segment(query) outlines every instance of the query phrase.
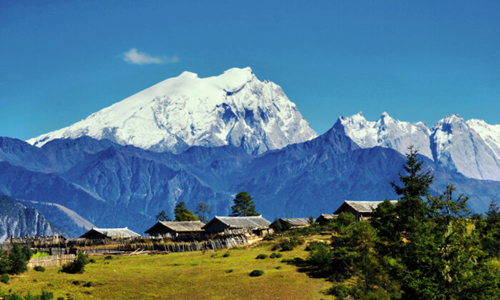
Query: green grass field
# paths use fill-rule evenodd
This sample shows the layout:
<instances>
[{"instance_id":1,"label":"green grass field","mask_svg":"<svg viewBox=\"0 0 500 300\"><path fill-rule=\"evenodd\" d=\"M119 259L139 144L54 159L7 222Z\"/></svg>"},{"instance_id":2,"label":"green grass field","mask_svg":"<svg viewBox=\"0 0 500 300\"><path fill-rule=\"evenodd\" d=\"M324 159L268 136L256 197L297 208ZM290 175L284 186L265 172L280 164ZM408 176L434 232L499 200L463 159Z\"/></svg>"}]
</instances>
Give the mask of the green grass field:
<instances>
[{"instance_id":1,"label":"green grass field","mask_svg":"<svg viewBox=\"0 0 500 300\"><path fill-rule=\"evenodd\" d=\"M107 261L102 257L92 257L97 261L87 265L85 273L72 275L59 272L60 268L49 268L44 272L29 271L19 276L13 276L9 284L1 284L1 288L4 292L10 289L23 295L30 291L34 294L39 294L42 289L53 292L55 297L65 297L69 294L75 299L243 299L335 299L323 293L332 285L324 279L311 278L305 273L298 271L296 266L280 262L283 258L306 257L309 253L301 249L282 253L284 257L273 259L254 259L259 254L272 254L272 244L263 243L251 248L247 248L201 252L189 252L160 255L120 256ZM260 277L250 277L249 273L256 269L263 270L265 274ZM89 282L93 283L89 288L83 285ZM226 253L230 253L229 257L222 257Z\"/></svg>"}]
</instances>

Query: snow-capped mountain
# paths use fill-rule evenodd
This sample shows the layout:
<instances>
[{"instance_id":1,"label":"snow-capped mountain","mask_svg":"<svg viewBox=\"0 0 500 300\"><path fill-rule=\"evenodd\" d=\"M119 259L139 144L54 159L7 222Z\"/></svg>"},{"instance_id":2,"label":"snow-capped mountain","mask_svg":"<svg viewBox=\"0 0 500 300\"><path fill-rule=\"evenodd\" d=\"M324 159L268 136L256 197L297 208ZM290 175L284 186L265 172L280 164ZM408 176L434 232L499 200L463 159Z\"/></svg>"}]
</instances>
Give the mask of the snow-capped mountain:
<instances>
[{"instance_id":1,"label":"snow-capped mountain","mask_svg":"<svg viewBox=\"0 0 500 300\"><path fill-rule=\"evenodd\" d=\"M133 145L140 148L156 151L169 151L178 153L190 146L215 146L232 145L243 148L249 153L259 154L268 150L279 149L291 144L307 141L317 136L299 112L295 104L290 101L279 86L269 81L260 82L250 68L239 69L233 68L216 77L200 78L195 73L185 72L175 78L170 78L93 114L85 119L70 126L26 141L39 147L51 140L65 138L74 139L83 136L89 136L98 139L107 139L122 145Z\"/></svg>"},{"instance_id":2,"label":"snow-capped mountain","mask_svg":"<svg viewBox=\"0 0 500 300\"><path fill-rule=\"evenodd\" d=\"M439 121L430 130L423 122L413 123L403 122L390 117L387 113L383 113L380 119L375 122L369 122L359 113L350 117L340 117L334 127L349 137L362 148L368 148L379 146L394 149L403 154L407 152L409 145L414 145L421 155L425 155L448 169L459 172L468 177L478 179L500 181L500 125L490 125L481 120L472 119L467 122L458 115L449 115Z\"/></svg>"},{"instance_id":3,"label":"snow-capped mountain","mask_svg":"<svg viewBox=\"0 0 500 300\"><path fill-rule=\"evenodd\" d=\"M384 112L380 118L374 122L367 121L360 111L359 113L349 117L345 117L341 116L333 127L340 132L343 132L362 148L369 148L377 146L394 149L403 154L407 152L410 145L414 145L418 149L420 154L424 155L432 159L432 153L430 149L430 142L429 137L431 133L426 124L422 122L414 123L404 122L394 119Z\"/></svg>"}]
</instances>

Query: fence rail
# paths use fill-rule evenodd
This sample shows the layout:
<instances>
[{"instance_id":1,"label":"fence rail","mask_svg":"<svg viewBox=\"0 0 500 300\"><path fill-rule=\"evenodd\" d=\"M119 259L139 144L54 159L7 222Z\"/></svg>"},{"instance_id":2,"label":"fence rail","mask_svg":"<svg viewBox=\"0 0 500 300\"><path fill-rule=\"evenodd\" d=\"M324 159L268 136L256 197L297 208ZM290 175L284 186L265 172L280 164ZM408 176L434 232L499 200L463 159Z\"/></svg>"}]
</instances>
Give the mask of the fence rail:
<instances>
[{"instance_id":1,"label":"fence rail","mask_svg":"<svg viewBox=\"0 0 500 300\"><path fill-rule=\"evenodd\" d=\"M235 236L199 242L198 241L173 243L171 242L166 243L161 241L157 241L146 243L141 242L124 244L118 244L114 246L106 247L87 247L79 248L78 251L87 254L116 254L127 253L139 250L146 251L156 251L179 252L185 252L207 250L221 249L244 245L248 243L246 238L243 234L239 236Z\"/></svg>"},{"instance_id":2,"label":"fence rail","mask_svg":"<svg viewBox=\"0 0 500 300\"><path fill-rule=\"evenodd\" d=\"M63 255L59 255L47 256L43 257L31 258L29 262L27 264L28 269L32 269L36 267L36 266L49 267L56 267L61 266L67 263L71 262L75 260L75 254L67 254Z\"/></svg>"}]
</instances>

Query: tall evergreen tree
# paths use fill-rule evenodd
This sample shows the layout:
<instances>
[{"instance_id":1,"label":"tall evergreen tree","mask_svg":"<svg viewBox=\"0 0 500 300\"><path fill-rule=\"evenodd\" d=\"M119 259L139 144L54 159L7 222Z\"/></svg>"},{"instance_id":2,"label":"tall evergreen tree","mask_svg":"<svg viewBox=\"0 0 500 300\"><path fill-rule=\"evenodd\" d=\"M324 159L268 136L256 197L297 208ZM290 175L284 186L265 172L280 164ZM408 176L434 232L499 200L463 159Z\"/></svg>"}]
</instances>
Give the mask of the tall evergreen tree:
<instances>
[{"instance_id":1,"label":"tall evergreen tree","mask_svg":"<svg viewBox=\"0 0 500 300\"><path fill-rule=\"evenodd\" d=\"M407 173L406 175L398 174L402 186L398 186L395 182L391 182L391 185L399 196L399 200L396 206L396 210L398 217L398 227L400 231L406 234L411 233L419 222L426 218L428 212L428 208L423 198L427 196L430 186L432 183L434 178L430 170L426 172L422 172L423 164L417 157L418 152L413 146L409 146L409 153L406 154L407 160L403 167Z\"/></svg>"},{"instance_id":2,"label":"tall evergreen tree","mask_svg":"<svg viewBox=\"0 0 500 300\"><path fill-rule=\"evenodd\" d=\"M14 243L12 248L9 254L9 259L11 263L10 273L15 274L20 274L26 271L27 270L27 266L26 262L27 260L24 254L21 250L21 249L17 243Z\"/></svg>"},{"instance_id":3,"label":"tall evergreen tree","mask_svg":"<svg viewBox=\"0 0 500 300\"><path fill-rule=\"evenodd\" d=\"M491 257L495 257L496 259L500 259L500 209L499 205L495 202L491 202L488 210L486 214L486 218L484 220L480 220L475 224L481 234L481 241L483 249L488 252Z\"/></svg>"},{"instance_id":4,"label":"tall evergreen tree","mask_svg":"<svg viewBox=\"0 0 500 300\"><path fill-rule=\"evenodd\" d=\"M231 207L232 211L232 216L256 216L261 215L256 212L255 204L254 206L253 202L253 198L246 192L241 192L236 195L236 196L234 200L233 199L234 205Z\"/></svg>"},{"instance_id":5,"label":"tall evergreen tree","mask_svg":"<svg viewBox=\"0 0 500 300\"><path fill-rule=\"evenodd\" d=\"M198 219L196 215L195 215L189 210L185 207L185 205L184 201L180 201L177 205L174 210L175 216L175 221L197 221Z\"/></svg>"}]
</instances>

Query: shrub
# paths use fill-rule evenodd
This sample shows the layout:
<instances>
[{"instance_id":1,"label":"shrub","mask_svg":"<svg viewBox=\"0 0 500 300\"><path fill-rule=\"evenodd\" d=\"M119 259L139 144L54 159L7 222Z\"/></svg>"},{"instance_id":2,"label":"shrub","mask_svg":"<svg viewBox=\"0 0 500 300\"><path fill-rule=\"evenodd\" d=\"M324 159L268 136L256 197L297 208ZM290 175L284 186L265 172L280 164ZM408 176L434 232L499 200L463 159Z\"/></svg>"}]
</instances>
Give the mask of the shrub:
<instances>
[{"instance_id":1,"label":"shrub","mask_svg":"<svg viewBox=\"0 0 500 300\"><path fill-rule=\"evenodd\" d=\"M274 251L279 250L281 248L280 244L275 244L271 250Z\"/></svg>"},{"instance_id":2,"label":"shrub","mask_svg":"<svg viewBox=\"0 0 500 300\"><path fill-rule=\"evenodd\" d=\"M304 244L304 240L302 238L298 237L291 237L291 238L283 240L280 244L281 248L281 251L289 251L293 250L294 247Z\"/></svg>"},{"instance_id":3,"label":"shrub","mask_svg":"<svg viewBox=\"0 0 500 300\"><path fill-rule=\"evenodd\" d=\"M110 255L106 256L104 259L106 260L110 260L114 258Z\"/></svg>"},{"instance_id":4,"label":"shrub","mask_svg":"<svg viewBox=\"0 0 500 300\"><path fill-rule=\"evenodd\" d=\"M42 266L37 266L33 269L36 271L40 272L44 272L45 270L46 269Z\"/></svg>"},{"instance_id":5,"label":"shrub","mask_svg":"<svg viewBox=\"0 0 500 300\"><path fill-rule=\"evenodd\" d=\"M271 259L277 258L281 258L282 256L282 254L280 253L272 253L270 256Z\"/></svg>"},{"instance_id":6,"label":"shrub","mask_svg":"<svg viewBox=\"0 0 500 300\"><path fill-rule=\"evenodd\" d=\"M294 263L302 263L305 261L303 259L299 257L295 257L293 260Z\"/></svg>"},{"instance_id":7,"label":"shrub","mask_svg":"<svg viewBox=\"0 0 500 300\"><path fill-rule=\"evenodd\" d=\"M8 284L8 283L10 279L9 275L5 274L2 274L0 277L0 282L2 282L6 284Z\"/></svg>"},{"instance_id":8,"label":"shrub","mask_svg":"<svg viewBox=\"0 0 500 300\"><path fill-rule=\"evenodd\" d=\"M95 263L96 262L95 259L93 259L93 258L89 260L89 263Z\"/></svg>"},{"instance_id":9,"label":"shrub","mask_svg":"<svg viewBox=\"0 0 500 300\"><path fill-rule=\"evenodd\" d=\"M255 258L258 259L265 259L269 256L265 254L264 254L260 254Z\"/></svg>"},{"instance_id":10,"label":"shrub","mask_svg":"<svg viewBox=\"0 0 500 300\"><path fill-rule=\"evenodd\" d=\"M87 281L84 285L83 283L83 287L90 287L94 284L90 281L88 283Z\"/></svg>"},{"instance_id":11,"label":"shrub","mask_svg":"<svg viewBox=\"0 0 500 300\"><path fill-rule=\"evenodd\" d=\"M89 263L88 256L82 253L80 253L76 259L71 263L63 265L61 271L67 273L73 274L80 273L80 274L84 272L85 265Z\"/></svg>"},{"instance_id":12,"label":"shrub","mask_svg":"<svg viewBox=\"0 0 500 300\"><path fill-rule=\"evenodd\" d=\"M230 255L230 253L226 253L222 256L225 257L229 257Z\"/></svg>"},{"instance_id":13,"label":"shrub","mask_svg":"<svg viewBox=\"0 0 500 300\"><path fill-rule=\"evenodd\" d=\"M225 272L229 273L232 273L233 271L233 269L230 269Z\"/></svg>"},{"instance_id":14,"label":"shrub","mask_svg":"<svg viewBox=\"0 0 500 300\"><path fill-rule=\"evenodd\" d=\"M318 249L318 247L322 247L327 245L323 242L313 241L309 243L305 249L307 251L313 251Z\"/></svg>"},{"instance_id":15,"label":"shrub","mask_svg":"<svg viewBox=\"0 0 500 300\"><path fill-rule=\"evenodd\" d=\"M349 294L349 290L345 285L341 284L339 285L335 285L328 290L327 294L332 295L333 295L338 299L345 299Z\"/></svg>"},{"instance_id":16,"label":"shrub","mask_svg":"<svg viewBox=\"0 0 500 300\"><path fill-rule=\"evenodd\" d=\"M263 275L264 273L264 271L262 270L253 270L249 275L249 276L254 277L258 277Z\"/></svg>"}]
</instances>

